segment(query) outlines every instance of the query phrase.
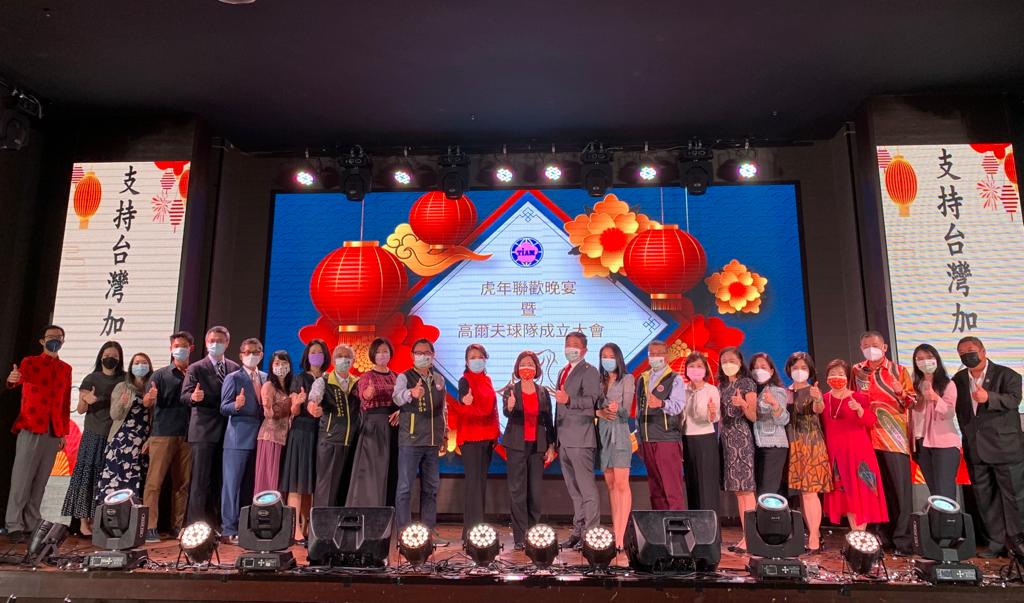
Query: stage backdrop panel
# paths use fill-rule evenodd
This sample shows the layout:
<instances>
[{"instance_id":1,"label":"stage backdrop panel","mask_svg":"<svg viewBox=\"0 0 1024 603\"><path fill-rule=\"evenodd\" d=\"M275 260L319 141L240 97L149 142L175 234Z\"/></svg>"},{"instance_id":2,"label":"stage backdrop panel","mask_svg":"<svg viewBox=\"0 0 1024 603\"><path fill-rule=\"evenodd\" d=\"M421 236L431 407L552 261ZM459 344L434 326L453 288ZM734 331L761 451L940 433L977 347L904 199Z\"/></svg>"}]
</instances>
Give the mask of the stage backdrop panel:
<instances>
[{"instance_id":1,"label":"stage backdrop panel","mask_svg":"<svg viewBox=\"0 0 1024 603\"><path fill-rule=\"evenodd\" d=\"M897 356L901 364L911 367L913 350L922 342L935 345L950 373L962 367L955 349L958 339L969 334L982 339L992 360L1024 373L1024 301L1019 280L1019 267L1024 256L1024 229L1012 145L998 144L889 146L877 148L881 184L888 271L892 297L892 316Z\"/></svg>"},{"instance_id":2,"label":"stage backdrop panel","mask_svg":"<svg viewBox=\"0 0 1024 603\"><path fill-rule=\"evenodd\" d=\"M54 475L69 475L74 465L83 417L74 411L78 401L78 385L93 369L99 348L105 341L116 340L124 347L126 371L132 354L140 352L150 355L155 369L169 363L169 337L175 326L179 288L179 278L190 165L189 161L76 163L73 169L53 321L66 330L66 340L59 356L73 367L72 414L73 423L65 453L58 455Z\"/></svg>"},{"instance_id":3,"label":"stage backdrop panel","mask_svg":"<svg viewBox=\"0 0 1024 603\"><path fill-rule=\"evenodd\" d=\"M807 349L808 340L801 236L795 185L714 186L706 195L693 197L680 188L629 188L595 199L578 189L506 190L472 191L460 200L447 200L442 193L402 192L373 193L357 204L337 194L278 194L275 199L265 323L266 350L287 349L296 360L309 340L320 337L331 347L343 341L355 347L357 371L369 370L366 348L375 335L390 339L397 350L391 368L401 371L411 366L411 345L424 336L437 348L437 365L448 381L450 396L464 369L464 350L469 343L483 343L489 352L488 372L498 389L510 384L515 357L523 350L534 350L542 359L545 386L554 388L558 370L564 365L563 338L569 331L580 330L590 338L588 360L596 366L601 345L613 341L622 348L629 370L638 375L647 368L646 345L655 338L669 342L669 362L679 371L689 351L705 352L716 371L719 348L740 344L746 352L767 351L781 365L790 352ZM462 472L454 434L441 464L444 472ZM503 451L500 447L490 470L504 473ZM643 464L634 456L633 471L643 474Z\"/></svg>"}]
</instances>

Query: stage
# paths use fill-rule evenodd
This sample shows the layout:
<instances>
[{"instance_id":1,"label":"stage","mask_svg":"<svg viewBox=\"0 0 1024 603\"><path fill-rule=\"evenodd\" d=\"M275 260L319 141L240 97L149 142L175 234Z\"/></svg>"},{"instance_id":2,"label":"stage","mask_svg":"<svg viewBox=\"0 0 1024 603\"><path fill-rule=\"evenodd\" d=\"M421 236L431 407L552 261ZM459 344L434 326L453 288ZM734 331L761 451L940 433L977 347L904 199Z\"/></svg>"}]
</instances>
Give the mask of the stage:
<instances>
[{"instance_id":1,"label":"stage","mask_svg":"<svg viewBox=\"0 0 1024 603\"><path fill-rule=\"evenodd\" d=\"M417 570L403 563L393 546L388 567L380 570L316 569L306 567L305 548L292 546L299 568L280 574L240 574L232 567L240 548L229 545L219 546L220 564L206 569L189 566L174 569L179 547L175 539L147 546L151 562L131 572L82 571L81 558L93 550L90 542L71 536L61 548L57 559L64 567L45 565L36 569L17 565L26 545L8 546L0 574L0 597L16 597L17 601L65 601L99 601L385 601L405 598L422 603L433 601L510 601L540 603L547 601L628 602L698 597L706 601L741 601L751 597L785 599L793 597L823 601L837 598L879 601L951 601L966 595L984 595L987 601L1019 601L1024 594L1021 584L1003 582L998 573L1008 560L973 559L985 575L983 586L932 586L915 579L912 559L885 556L890 579L875 581L844 575L840 550L844 531L826 532L823 553L801 557L808 564L808 583L755 583L745 569L748 558L723 549L720 567L715 574L675 576L639 574L629 569L625 554L620 554L607 573L594 573L578 551L562 551L549 573L535 571L523 551L513 551L510 529L500 529L504 549L494 570L473 567L458 541L461 525L445 524L438 529L453 544L436 550L429 564ZM739 539L739 528L723 528L724 547ZM557 526L561 538L567 534L567 526Z\"/></svg>"}]
</instances>

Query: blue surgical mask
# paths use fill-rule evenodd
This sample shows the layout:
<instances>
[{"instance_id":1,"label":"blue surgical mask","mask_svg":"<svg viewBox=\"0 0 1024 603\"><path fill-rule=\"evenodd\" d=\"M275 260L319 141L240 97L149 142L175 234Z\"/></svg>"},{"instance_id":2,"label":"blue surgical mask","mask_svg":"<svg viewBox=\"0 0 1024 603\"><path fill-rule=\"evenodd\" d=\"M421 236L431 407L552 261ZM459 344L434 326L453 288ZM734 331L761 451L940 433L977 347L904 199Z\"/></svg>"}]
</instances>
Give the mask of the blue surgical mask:
<instances>
[{"instance_id":1,"label":"blue surgical mask","mask_svg":"<svg viewBox=\"0 0 1024 603\"><path fill-rule=\"evenodd\" d=\"M55 339L51 339L46 341L44 345L46 350L52 353L56 353L60 350L62 346L62 341Z\"/></svg>"},{"instance_id":2,"label":"blue surgical mask","mask_svg":"<svg viewBox=\"0 0 1024 603\"><path fill-rule=\"evenodd\" d=\"M617 360L614 358L601 358L601 365L603 369L607 372L612 372L616 371L618 367Z\"/></svg>"},{"instance_id":3,"label":"blue surgical mask","mask_svg":"<svg viewBox=\"0 0 1024 603\"><path fill-rule=\"evenodd\" d=\"M581 356L581 351L579 348L571 347L565 347L564 352L565 357L567 361L571 363L575 362L579 360Z\"/></svg>"},{"instance_id":4,"label":"blue surgical mask","mask_svg":"<svg viewBox=\"0 0 1024 603\"><path fill-rule=\"evenodd\" d=\"M149 373L150 368L149 364L143 363L137 363L132 365L131 370L132 374L137 377L143 377Z\"/></svg>"},{"instance_id":5,"label":"blue surgical mask","mask_svg":"<svg viewBox=\"0 0 1024 603\"><path fill-rule=\"evenodd\" d=\"M188 359L189 355L189 349L186 347L176 347L171 349L171 355L173 359L182 362Z\"/></svg>"},{"instance_id":6,"label":"blue surgical mask","mask_svg":"<svg viewBox=\"0 0 1024 603\"><path fill-rule=\"evenodd\" d=\"M209 354L215 358L219 358L223 356L226 350L226 346L224 343L216 342L207 345L207 350Z\"/></svg>"},{"instance_id":7,"label":"blue surgical mask","mask_svg":"<svg viewBox=\"0 0 1024 603\"><path fill-rule=\"evenodd\" d=\"M467 364L470 371L474 373L481 373L485 370L486 366L486 359L480 358L476 358L468 360Z\"/></svg>"}]
</instances>

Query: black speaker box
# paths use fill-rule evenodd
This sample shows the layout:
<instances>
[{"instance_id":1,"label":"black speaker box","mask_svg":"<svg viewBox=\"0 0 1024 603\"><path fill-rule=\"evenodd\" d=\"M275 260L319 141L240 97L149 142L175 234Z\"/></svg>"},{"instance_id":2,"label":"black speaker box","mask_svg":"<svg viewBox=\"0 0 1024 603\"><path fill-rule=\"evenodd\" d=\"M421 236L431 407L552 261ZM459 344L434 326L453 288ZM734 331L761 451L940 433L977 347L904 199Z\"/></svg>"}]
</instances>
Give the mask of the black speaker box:
<instances>
[{"instance_id":1,"label":"black speaker box","mask_svg":"<svg viewBox=\"0 0 1024 603\"><path fill-rule=\"evenodd\" d=\"M633 511L627 524L624 544L631 568L645 571L712 571L716 569L721 557L721 535L716 512L709 510L690 510L686 511Z\"/></svg>"},{"instance_id":2,"label":"black speaker box","mask_svg":"<svg viewBox=\"0 0 1024 603\"><path fill-rule=\"evenodd\" d=\"M311 510L308 540L308 558L311 565L326 565L352 567L382 567L386 565L391 544L395 513L393 507L316 507Z\"/></svg>"}]
</instances>

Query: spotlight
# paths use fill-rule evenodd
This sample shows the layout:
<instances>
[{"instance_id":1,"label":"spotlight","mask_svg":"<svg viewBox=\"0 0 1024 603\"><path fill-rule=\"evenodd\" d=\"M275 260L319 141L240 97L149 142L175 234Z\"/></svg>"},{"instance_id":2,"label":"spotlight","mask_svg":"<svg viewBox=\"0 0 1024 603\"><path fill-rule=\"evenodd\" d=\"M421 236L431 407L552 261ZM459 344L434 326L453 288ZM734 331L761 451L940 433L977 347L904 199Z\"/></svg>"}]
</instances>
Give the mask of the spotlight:
<instances>
[{"instance_id":1,"label":"spotlight","mask_svg":"<svg viewBox=\"0 0 1024 603\"><path fill-rule=\"evenodd\" d=\"M526 535L525 553L538 569L545 569L551 566L558 554L558 545L555 531L550 526L543 524L537 524L529 529Z\"/></svg>"},{"instance_id":2,"label":"spotlight","mask_svg":"<svg viewBox=\"0 0 1024 603\"><path fill-rule=\"evenodd\" d=\"M469 157L456 146L454 153L449 146L448 153L439 158L439 176L441 188L447 198L455 200L460 199L464 194L469 182Z\"/></svg>"},{"instance_id":3,"label":"spotlight","mask_svg":"<svg viewBox=\"0 0 1024 603\"><path fill-rule=\"evenodd\" d=\"M503 183L508 183L512 181L514 177L514 174L511 168L507 166L501 166L496 169L495 174L495 178L499 181Z\"/></svg>"},{"instance_id":4,"label":"spotlight","mask_svg":"<svg viewBox=\"0 0 1024 603\"><path fill-rule=\"evenodd\" d=\"M421 523L412 523L402 530L399 540L399 552L414 567L418 567L427 561L434 550L435 546L428 527Z\"/></svg>"},{"instance_id":5,"label":"spotlight","mask_svg":"<svg viewBox=\"0 0 1024 603\"><path fill-rule=\"evenodd\" d=\"M343 169L342 178L342 189L349 201L361 202L372 187L372 162L369 156L365 154L361 146L356 145L349 154L340 161Z\"/></svg>"},{"instance_id":6,"label":"spotlight","mask_svg":"<svg viewBox=\"0 0 1024 603\"><path fill-rule=\"evenodd\" d=\"M303 187L311 187L316 181L316 177L314 172L307 168L301 168L296 170L293 178L295 183Z\"/></svg>"},{"instance_id":7,"label":"spotlight","mask_svg":"<svg viewBox=\"0 0 1024 603\"><path fill-rule=\"evenodd\" d=\"M758 170L758 164L752 160L745 160L740 162L737 169L738 176L743 179L751 179L757 176Z\"/></svg>"},{"instance_id":8,"label":"spotlight","mask_svg":"<svg viewBox=\"0 0 1024 603\"><path fill-rule=\"evenodd\" d=\"M464 550L477 566L489 566L495 559L501 549L497 533L493 527L487 524L478 524L470 529L464 542Z\"/></svg>"},{"instance_id":9,"label":"spotlight","mask_svg":"<svg viewBox=\"0 0 1024 603\"><path fill-rule=\"evenodd\" d=\"M713 149L704 147L698 139L690 143L688 147L680 154L679 163L680 184L692 195L700 195L706 193L708 187L712 181L712 169Z\"/></svg>"},{"instance_id":10,"label":"spotlight","mask_svg":"<svg viewBox=\"0 0 1024 603\"><path fill-rule=\"evenodd\" d=\"M393 173L393 178L396 183L403 186L409 185L411 183L412 179L410 172L404 169L396 169Z\"/></svg>"},{"instance_id":11,"label":"spotlight","mask_svg":"<svg viewBox=\"0 0 1024 603\"><path fill-rule=\"evenodd\" d=\"M928 497L924 511L912 514L912 529L915 552L926 559L915 561L915 569L920 576L932 583L961 583L978 584L982 575L975 565L963 562L976 554L976 550L972 519L970 515L961 512L961 507L955 500L937 495Z\"/></svg>"},{"instance_id":12,"label":"spotlight","mask_svg":"<svg viewBox=\"0 0 1024 603\"><path fill-rule=\"evenodd\" d=\"M876 564L883 560L883 554L881 544L876 536L867 531L849 531L846 537L842 552L842 556L846 565L852 573L864 575L868 574Z\"/></svg>"},{"instance_id":13,"label":"spotlight","mask_svg":"<svg viewBox=\"0 0 1024 603\"><path fill-rule=\"evenodd\" d=\"M579 157L582 164L581 175L582 186L591 197L603 197L608 189L613 186L613 175L612 166L613 154L611 150L605 150L603 144L591 142L583 151Z\"/></svg>"},{"instance_id":14,"label":"spotlight","mask_svg":"<svg viewBox=\"0 0 1024 603\"><path fill-rule=\"evenodd\" d=\"M216 553L219 563L219 555L217 548L220 534L204 522L200 521L191 524L183 528L179 536L180 549L176 567L183 553L191 564L208 563Z\"/></svg>"},{"instance_id":15,"label":"spotlight","mask_svg":"<svg viewBox=\"0 0 1024 603\"><path fill-rule=\"evenodd\" d=\"M804 522L802 514L791 510L785 497L775 494L763 494L757 498L756 510L745 512L744 525L748 551L754 557L749 561L748 569L753 577L759 580L772 580L781 579L802 580L806 578L806 566L797 558L804 550Z\"/></svg>"},{"instance_id":16,"label":"spotlight","mask_svg":"<svg viewBox=\"0 0 1024 603\"><path fill-rule=\"evenodd\" d=\"M61 545L67 537L68 529L66 525L43 520L38 524L31 537L23 562L35 567L55 554Z\"/></svg>"},{"instance_id":17,"label":"spotlight","mask_svg":"<svg viewBox=\"0 0 1024 603\"><path fill-rule=\"evenodd\" d=\"M645 181L651 181L656 178L658 173L656 168L652 165L648 164L644 164L639 168L638 173L639 177Z\"/></svg>"},{"instance_id":18,"label":"spotlight","mask_svg":"<svg viewBox=\"0 0 1024 603\"><path fill-rule=\"evenodd\" d=\"M142 547L145 541L145 534L148 523L148 507L142 506L141 502L131 489L122 489L107 495L102 504L97 507L94 517L94 529L92 541L97 548L106 549L86 556L85 567L89 569L130 569L138 566L148 555Z\"/></svg>"},{"instance_id":19,"label":"spotlight","mask_svg":"<svg viewBox=\"0 0 1024 603\"><path fill-rule=\"evenodd\" d=\"M556 164L549 164L545 167L544 174L548 181L555 182L559 181L562 177L563 173L561 168Z\"/></svg>"},{"instance_id":20,"label":"spotlight","mask_svg":"<svg viewBox=\"0 0 1024 603\"><path fill-rule=\"evenodd\" d=\"M584 557L593 568L601 570L606 569L617 554L613 533L600 525L586 531L583 536L582 543L582 553Z\"/></svg>"},{"instance_id":21,"label":"spotlight","mask_svg":"<svg viewBox=\"0 0 1024 603\"><path fill-rule=\"evenodd\" d=\"M254 498L253 505L241 508L239 524L239 546L247 551L236 559L236 568L243 571L274 571L288 569L295 565L294 557L289 548L295 527L295 511L294 507L284 505L280 493L272 490L259 492Z\"/></svg>"}]
</instances>

